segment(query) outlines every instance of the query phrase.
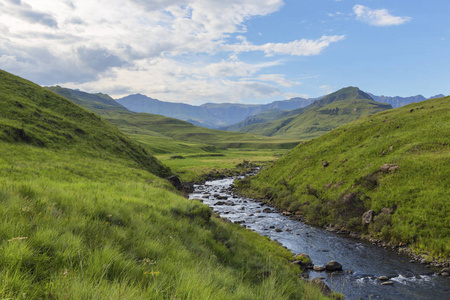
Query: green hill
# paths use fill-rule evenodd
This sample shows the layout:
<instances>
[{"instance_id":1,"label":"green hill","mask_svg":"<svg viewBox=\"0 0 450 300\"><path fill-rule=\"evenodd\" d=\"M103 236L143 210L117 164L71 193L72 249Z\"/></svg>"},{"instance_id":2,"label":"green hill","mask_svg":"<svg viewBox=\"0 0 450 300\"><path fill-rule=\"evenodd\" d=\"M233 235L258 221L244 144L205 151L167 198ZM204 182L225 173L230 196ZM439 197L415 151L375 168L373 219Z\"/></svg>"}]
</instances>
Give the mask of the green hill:
<instances>
[{"instance_id":1,"label":"green hill","mask_svg":"<svg viewBox=\"0 0 450 300\"><path fill-rule=\"evenodd\" d=\"M450 255L450 160L450 97L421 102L368 116L338 128L318 138L301 144L262 172L250 182L241 182L242 186L250 187L249 192L265 198L274 205L302 213L307 222L321 226L332 224L354 231L358 231L397 244L401 242L406 243L417 252L421 252L448 259ZM368 226L362 226L362 214L372 209L375 216Z\"/></svg>"},{"instance_id":2,"label":"green hill","mask_svg":"<svg viewBox=\"0 0 450 300\"><path fill-rule=\"evenodd\" d=\"M117 114L129 114L133 113L118 103L108 95L100 93L95 94L87 93L82 91L64 88L59 86L53 86L51 87L46 87L46 89L58 94L63 97L70 100L75 103L91 111L104 117L104 118L117 116Z\"/></svg>"},{"instance_id":3,"label":"green hill","mask_svg":"<svg viewBox=\"0 0 450 300\"><path fill-rule=\"evenodd\" d=\"M70 100L82 106L99 114L129 136L138 141L150 152L155 154L168 153L194 153L209 152L217 147L222 148L254 148L277 149L289 149L295 147L299 141L294 139L284 138L273 138L251 134L236 133L210 129L193 125L189 122L163 116L145 113L136 113L129 111L113 100L109 96L102 94L91 94L65 88L57 87L52 87L47 88ZM111 101L116 103L114 106Z\"/></svg>"},{"instance_id":4,"label":"green hill","mask_svg":"<svg viewBox=\"0 0 450 300\"><path fill-rule=\"evenodd\" d=\"M25 80L0 70L0 299L282 299L323 298L318 291L298 278L299 267L291 264L293 254L266 238L235 224L229 224L213 216L210 209L198 201L189 200L177 194L167 181L155 175L164 176L168 171L141 148L100 117L57 95Z\"/></svg>"},{"instance_id":5,"label":"green hill","mask_svg":"<svg viewBox=\"0 0 450 300\"><path fill-rule=\"evenodd\" d=\"M378 103L372 99L369 95L354 87L348 87L328 95L314 102L306 107L297 109L287 112L276 114L274 120L263 123L259 122L243 127L239 125L234 125L242 132L273 136L283 137L306 140L317 137L337 127L355 120L361 117L388 109L393 108L388 104ZM259 119L259 115L254 115L252 119ZM263 115L261 119L268 118Z\"/></svg>"},{"instance_id":6,"label":"green hill","mask_svg":"<svg viewBox=\"0 0 450 300\"><path fill-rule=\"evenodd\" d=\"M115 127L95 114L89 112L74 104L70 101L25 80L0 70L0 102L2 106L0 124L0 141L22 143L52 149L61 149L96 156L108 154L113 158L127 159L138 167L143 168L157 175L164 176L169 175L169 170L139 145L133 142Z\"/></svg>"}]
</instances>

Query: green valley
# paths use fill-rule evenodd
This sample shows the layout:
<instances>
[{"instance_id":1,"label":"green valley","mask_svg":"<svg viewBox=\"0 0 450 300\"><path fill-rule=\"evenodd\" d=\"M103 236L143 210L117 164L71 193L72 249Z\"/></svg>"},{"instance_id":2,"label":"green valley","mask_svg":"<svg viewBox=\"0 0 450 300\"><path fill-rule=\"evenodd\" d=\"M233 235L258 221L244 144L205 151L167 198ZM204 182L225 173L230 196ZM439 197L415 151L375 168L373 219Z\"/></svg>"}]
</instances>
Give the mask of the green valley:
<instances>
[{"instance_id":1,"label":"green valley","mask_svg":"<svg viewBox=\"0 0 450 300\"><path fill-rule=\"evenodd\" d=\"M0 70L0 277L0 298L6 299L324 299L317 288L300 279L298 266L291 264L293 254L272 241L240 226L227 223L213 215L210 209L200 202L185 199L164 179L171 171L146 150L149 146L129 138L101 117L35 84ZM98 95L110 109L109 115L128 114L103 95Z\"/></svg>"},{"instance_id":2,"label":"green valley","mask_svg":"<svg viewBox=\"0 0 450 300\"><path fill-rule=\"evenodd\" d=\"M337 128L322 136L302 143L254 178L241 181L240 185L250 195L264 198L273 205L300 213L308 223L321 226L335 225L335 229L344 227L347 231L355 231L390 242L396 245L407 245L416 253L426 254L429 259L449 259L450 255L450 192L448 188L450 184L450 97L425 101L363 117L355 121Z\"/></svg>"}]
</instances>

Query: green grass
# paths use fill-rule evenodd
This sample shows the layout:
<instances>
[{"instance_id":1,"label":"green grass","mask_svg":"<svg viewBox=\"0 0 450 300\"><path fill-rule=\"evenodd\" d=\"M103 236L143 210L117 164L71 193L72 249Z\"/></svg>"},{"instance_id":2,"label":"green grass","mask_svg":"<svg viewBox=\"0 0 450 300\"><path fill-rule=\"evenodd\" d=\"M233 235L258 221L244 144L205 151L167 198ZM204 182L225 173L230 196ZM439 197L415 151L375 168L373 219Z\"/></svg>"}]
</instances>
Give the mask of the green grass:
<instances>
[{"instance_id":1,"label":"green grass","mask_svg":"<svg viewBox=\"0 0 450 300\"><path fill-rule=\"evenodd\" d=\"M107 156L111 159L129 159L128 164L138 167L143 167L149 171L160 176L166 176L171 172L145 150L122 133L114 126L97 115L86 110L68 100L42 88L30 82L0 70L0 102L1 106L0 117L0 141L33 145L47 149L72 149L82 153L100 157Z\"/></svg>"},{"instance_id":2,"label":"green grass","mask_svg":"<svg viewBox=\"0 0 450 300\"><path fill-rule=\"evenodd\" d=\"M202 203L181 197L167 181L161 178L166 170L158 161L99 117L20 78L1 72L0 165L0 299L323 299L317 289L300 280L298 267L291 264L293 254L268 239L235 224L229 224L213 216L210 209ZM85 133L76 136L77 127ZM68 140L66 132L73 136Z\"/></svg>"},{"instance_id":3,"label":"green grass","mask_svg":"<svg viewBox=\"0 0 450 300\"><path fill-rule=\"evenodd\" d=\"M247 162L261 166L269 164L282 156L288 150L275 150L253 149L229 149L225 150L218 150L214 153L207 153L203 154L193 153L184 153L157 155L157 158L165 165L169 167L173 172L179 176L182 181L194 182L203 180L207 174L218 172L225 175L233 176L237 165Z\"/></svg>"},{"instance_id":4,"label":"green grass","mask_svg":"<svg viewBox=\"0 0 450 300\"><path fill-rule=\"evenodd\" d=\"M1 143L2 157L0 165L0 254L0 298L37 298L166 299L273 299L298 299L311 292L296 276L297 270L289 265L292 254L269 240L241 227L211 217L211 210L199 202L187 200L170 191L167 182L143 170L129 168L120 163L88 157L78 157L72 152L59 151L51 153L37 147Z\"/></svg>"},{"instance_id":5,"label":"green grass","mask_svg":"<svg viewBox=\"0 0 450 300\"><path fill-rule=\"evenodd\" d=\"M450 97L422 102L368 116L338 128L316 139L301 144L261 173L251 182L246 181L241 183L253 195L267 197L273 204L283 208L302 212L309 223L322 226L331 223L346 227L351 230L360 231L394 243L405 242L418 252L441 258L449 259L450 255L450 153ZM361 215L371 208L376 214L375 222L366 228L361 225ZM385 164L399 165L399 169L387 173L381 172L380 167ZM382 212L382 208L390 208L394 213ZM323 167L323 161L327 162L329 166Z\"/></svg>"}]
</instances>

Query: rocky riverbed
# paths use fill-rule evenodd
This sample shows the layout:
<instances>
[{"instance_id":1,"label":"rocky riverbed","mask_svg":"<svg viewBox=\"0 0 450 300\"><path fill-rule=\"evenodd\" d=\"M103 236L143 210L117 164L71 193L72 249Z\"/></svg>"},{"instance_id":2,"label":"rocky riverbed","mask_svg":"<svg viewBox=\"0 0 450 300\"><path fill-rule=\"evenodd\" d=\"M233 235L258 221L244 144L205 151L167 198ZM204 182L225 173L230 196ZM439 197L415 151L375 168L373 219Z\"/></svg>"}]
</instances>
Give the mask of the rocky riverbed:
<instances>
[{"instance_id":1,"label":"rocky riverbed","mask_svg":"<svg viewBox=\"0 0 450 300\"><path fill-rule=\"evenodd\" d=\"M304 268L303 277L316 281L320 280L333 290L344 294L349 299L446 299L450 293L450 279L445 278L448 270L419 263L411 263L411 259L405 255L399 255L393 251L377 246L375 241L366 241L354 238L349 233L341 234L313 227L299 221L300 217L288 212L280 212L257 201L239 196L233 193L232 188L233 178L228 178L194 185L194 191L188 196L192 199L198 199L208 205L221 217L276 240L281 244L296 254L307 255L312 264ZM327 269L327 264L334 261L342 267L332 271Z\"/></svg>"}]
</instances>

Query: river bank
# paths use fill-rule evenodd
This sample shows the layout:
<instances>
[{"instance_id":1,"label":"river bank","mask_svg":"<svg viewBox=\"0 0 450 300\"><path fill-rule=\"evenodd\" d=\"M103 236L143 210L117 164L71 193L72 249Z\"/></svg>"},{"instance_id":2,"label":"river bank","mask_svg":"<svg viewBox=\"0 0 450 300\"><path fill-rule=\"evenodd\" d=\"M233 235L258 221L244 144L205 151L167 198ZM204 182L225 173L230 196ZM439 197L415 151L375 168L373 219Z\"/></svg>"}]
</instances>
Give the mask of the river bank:
<instances>
[{"instance_id":1,"label":"river bank","mask_svg":"<svg viewBox=\"0 0 450 300\"><path fill-rule=\"evenodd\" d=\"M407 255L410 259L410 263L419 263L424 265L428 268L434 267L435 268L450 268L450 259L436 258L425 253L416 253L406 242L392 243L392 242L377 238L370 234L370 232L365 233L350 230L344 226L340 226L333 224L328 224L320 228L328 231L350 236L352 238L364 240L369 242L376 246L393 251L400 255ZM302 211L298 210L293 211L288 208L283 208L275 204L272 198L261 198L261 197L254 200L274 208L294 220L307 223L312 226L316 226L318 225L309 223ZM249 186L248 184L251 180L251 176L256 175L255 173L250 173L240 179L237 184L233 186L232 192L243 197L249 197L253 196L249 191Z\"/></svg>"},{"instance_id":2,"label":"river bank","mask_svg":"<svg viewBox=\"0 0 450 300\"><path fill-rule=\"evenodd\" d=\"M408 257L374 245L368 241L351 238L349 234L344 235L314 227L298 221L296 215L286 211L280 211L269 206L260 199L255 202L251 199L238 196L233 190L232 179L223 179L195 185L196 191L190 195L190 199L199 199L210 206L221 217L276 240L296 254L307 253L311 258L314 265L321 266L332 260L336 260L342 264L344 271L331 273L310 270L305 271L311 279L319 278L329 285L333 290L343 294L350 299L364 298L369 295L373 299L438 299L449 292L448 279L435 275L440 270L428 268L424 265L410 262ZM394 283L389 291L378 278L385 276ZM405 297L411 289L416 292L414 297Z\"/></svg>"}]
</instances>

